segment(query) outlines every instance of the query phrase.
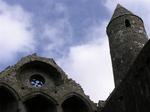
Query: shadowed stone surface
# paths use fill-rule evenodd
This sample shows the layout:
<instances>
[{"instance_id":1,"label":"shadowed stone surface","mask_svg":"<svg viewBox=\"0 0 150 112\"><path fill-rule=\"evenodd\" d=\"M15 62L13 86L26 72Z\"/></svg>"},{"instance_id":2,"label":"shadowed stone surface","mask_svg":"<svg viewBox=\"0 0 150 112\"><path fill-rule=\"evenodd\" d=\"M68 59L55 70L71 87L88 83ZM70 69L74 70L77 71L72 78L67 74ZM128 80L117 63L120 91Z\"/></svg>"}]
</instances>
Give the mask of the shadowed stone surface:
<instances>
[{"instance_id":1,"label":"shadowed stone surface","mask_svg":"<svg viewBox=\"0 0 150 112\"><path fill-rule=\"evenodd\" d=\"M116 9L112 18L113 18L110 22L107 27L107 32L109 39L110 50L112 61L114 77L115 82L115 86L118 86L119 84L125 76L133 63L143 47L148 40L148 39L144 26L142 19L128 11L128 10L119 5L118 5Z\"/></svg>"},{"instance_id":2,"label":"shadowed stone surface","mask_svg":"<svg viewBox=\"0 0 150 112\"><path fill-rule=\"evenodd\" d=\"M69 105L71 104L68 100L69 99L74 96L79 100L72 101L72 105L74 102L78 104L77 108L79 112L84 112L87 108L88 112L92 112L96 111L96 104L95 104L90 100L88 96L85 95L83 89L74 80L70 79L68 79L67 75L63 71L55 62L53 59L43 58L45 57L40 57L34 54L25 57L20 60L17 64L6 69L0 74L0 112L64 112L68 110L63 111L62 104ZM73 112L74 107L71 107L72 111ZM11 89L7 88L8 87L12 88L12 90ZM13 89L16 92L12 92ZM66 105L65 108L66 110ZM83 110L82 108L83 105Z\"/></svg>"},{"instance_id":3,"label":"shadowed stone surface","mask_svg":"<svg viewBox=\"0 0 150 112\"><path fill-rule=\"evenodd\" d=\"M150 108L150 42L148 39L144 26L142 19L132 13L120 5L118 5L109 24L108 23L107 32L109 39L110 51L112 60L114 76L116 86L114 90L105 102L100 100L98 104L93 103L89 98L89 96L85 95L83 90L80 85L73 80L68 78L66 74L55 62L52 58L46 58L38 56L35 54L24 57L16 64L12 66L7 68L0 73L0 112L149 112Z\"/></svg>"},{"instance_id":4,"label":"shadowed stone surface","mask_svg":"<svg viewBox=\"0 0 150 112\"><path fill-rule=\"evenodd\" d=\"M109 37L110 49L111 54L114 73L115 82L116 86L114 90L105 102L103 106L99 105L98 111L101 112L148 112L150 109L150 42L147 37L142 20L137 16L130 14L125 14L127 15L122 15L116 18L111 21L107 28L107 33ZM129 21L124 21L127 19ZM130 22L130 24L127 23Z\"/></svg>"}]
</instances>

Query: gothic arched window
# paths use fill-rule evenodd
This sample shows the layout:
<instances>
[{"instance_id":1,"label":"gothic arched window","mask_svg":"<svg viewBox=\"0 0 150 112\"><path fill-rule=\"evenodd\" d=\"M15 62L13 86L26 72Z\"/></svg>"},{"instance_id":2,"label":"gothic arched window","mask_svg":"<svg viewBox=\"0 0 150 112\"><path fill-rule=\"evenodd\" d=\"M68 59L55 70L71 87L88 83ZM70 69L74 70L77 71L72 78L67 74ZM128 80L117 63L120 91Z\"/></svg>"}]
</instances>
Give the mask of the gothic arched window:
<instances>
[{"instance_id":1,"label":"gothic arched window","mask_svg":"<svg viewBox=\"0 0 150 112\"><path fill-rule=\"evenodd\" d=\"M35 95L37 96L33 96L33 97L29 99L24 102L27 112L56 112L56 105L49 99L42 95Z\"/></svg>"},{"instance_id":2,"label":"gothic arched window","mask_svg":"<svg viewBox=\"0 0 150 112\"><path fill-rule=\"evenodd\" d=\"M64 112L90 112L89 108L83 100L77 96L74 95L64 101L62 105L63 111Z\"/></svg>"},{"instance_id":3,"label":"gothic arched window","mask_svg":"<svg viewBox=\"0 0 150 112\"><path fill-rule=\"evenodd\" d=\"M7 88L2 86L0 86L0 112L18 112L18 102L14 94L12 93L14 92L10 92L12 91Z\"/></svg>"}]
</instances>

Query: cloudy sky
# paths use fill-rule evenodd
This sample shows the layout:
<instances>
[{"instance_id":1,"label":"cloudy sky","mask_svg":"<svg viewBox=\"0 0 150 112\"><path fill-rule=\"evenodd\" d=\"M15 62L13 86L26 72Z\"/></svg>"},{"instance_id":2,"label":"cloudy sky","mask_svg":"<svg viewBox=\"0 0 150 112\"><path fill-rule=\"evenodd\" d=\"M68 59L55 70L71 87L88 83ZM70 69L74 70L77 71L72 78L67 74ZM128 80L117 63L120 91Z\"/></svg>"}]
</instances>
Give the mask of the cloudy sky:
<instances>
[{"instance_id":1,"label":"cloudy sky","mask_svg":"<svg viewBox=\"0 0 150 112\"><path fill-rule=\"evenodd\" d=\"M106 27L118 2L136 14L143 18L148 34L150 33L150 0L0 0L0 49L1 47L0 56L0 70L2 70L6 67L15 63L22 57L36 52L39 56L51 57L55 59L58 64L62 67L64 71L68 74L69 78L73 78L78 83L82 86L86 93L94 102L98 102L98 100L105 100L114 88L113 78L111 64L110 56L109 52L108 39L106 35Z\"/></svg>"}]
</instances>

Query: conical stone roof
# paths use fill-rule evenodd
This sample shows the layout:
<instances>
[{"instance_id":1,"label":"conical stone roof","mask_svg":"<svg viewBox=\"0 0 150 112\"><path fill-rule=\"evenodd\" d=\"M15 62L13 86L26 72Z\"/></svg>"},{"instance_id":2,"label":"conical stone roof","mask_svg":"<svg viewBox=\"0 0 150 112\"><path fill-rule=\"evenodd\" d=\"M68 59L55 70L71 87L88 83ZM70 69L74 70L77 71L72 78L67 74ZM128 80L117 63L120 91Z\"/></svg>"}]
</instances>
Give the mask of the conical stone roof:
<instances>
[{"instance_id":1,"label":"conical stone roof","mask_svg":"<svg viewBox=\"0 0 150 112\"><path fill-rule=\"evenodd\" d=\"M111 19L112 20L120 16L128 14L134 15L134 14L119 4L118 4Z\"/></svg>"}]
</instances>

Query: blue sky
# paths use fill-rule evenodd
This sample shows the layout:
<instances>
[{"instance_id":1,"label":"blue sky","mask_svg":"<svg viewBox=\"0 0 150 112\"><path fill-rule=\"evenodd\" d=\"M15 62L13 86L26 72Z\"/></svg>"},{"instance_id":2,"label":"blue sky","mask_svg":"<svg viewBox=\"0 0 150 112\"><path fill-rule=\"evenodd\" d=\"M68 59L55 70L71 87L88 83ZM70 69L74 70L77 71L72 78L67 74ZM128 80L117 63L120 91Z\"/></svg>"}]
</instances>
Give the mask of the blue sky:
<instances>
[{"instance_id":1,"label":"blue sky","mask_svg":"<svg viewBox=\"0 0 150 112\"><path fill-rule=\"evenodd\" d=\"M82 86L86 94L90 96L93 101L98 102L98 100L105 100L114 88L113 78L109 51L108 40L106 34L106 27L118 2L139 16L144 20L148 35L150 30L150 14L148 14L150 10L149 6L150 2L149 0L0 0L0 45L1 49L0 56L0 64L1 62L0 70L2 70L6 67L15 63L22 57L36 52L38 55L48 57L54 58L58 64L62 67L64 71L68 74L69 78L72 78Z\"/></svg>"}]
</instances>

